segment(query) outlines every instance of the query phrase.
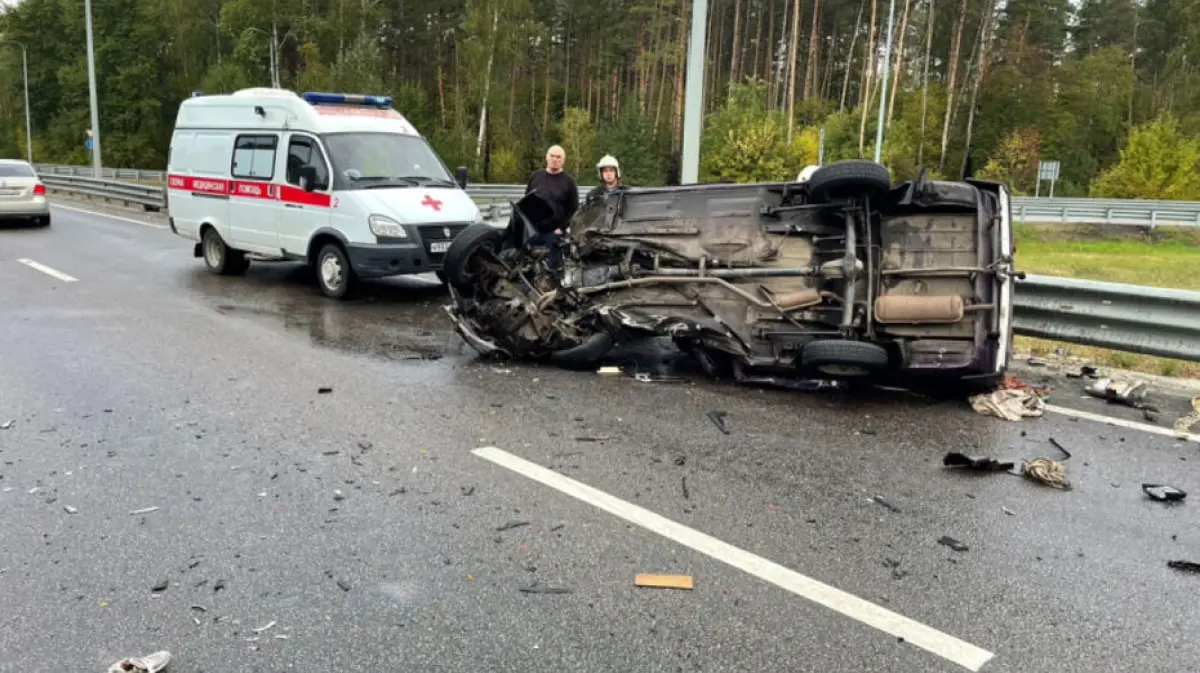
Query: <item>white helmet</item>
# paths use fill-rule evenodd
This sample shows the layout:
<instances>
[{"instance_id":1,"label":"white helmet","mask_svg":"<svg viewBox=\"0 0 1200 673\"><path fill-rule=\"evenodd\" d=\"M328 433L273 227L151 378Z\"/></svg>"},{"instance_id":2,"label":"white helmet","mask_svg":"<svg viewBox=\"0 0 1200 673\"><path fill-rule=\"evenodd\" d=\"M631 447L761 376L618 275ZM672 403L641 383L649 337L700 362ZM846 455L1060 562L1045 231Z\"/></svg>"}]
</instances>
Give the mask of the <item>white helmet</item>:
<instances>
[{"instance_id":1,"label":"white helmet","mask_svg":"<svg viewBox=\"0 0 1200 673\"><path fill-rule=\"evenodd\" d=\"M610 155L606 155L600 159L596 166L598 173L603 180L602 172L604 168L613 168L616 172L617 178L620 179L620 167L616 158Z\"/></svg>"}]
</instances>

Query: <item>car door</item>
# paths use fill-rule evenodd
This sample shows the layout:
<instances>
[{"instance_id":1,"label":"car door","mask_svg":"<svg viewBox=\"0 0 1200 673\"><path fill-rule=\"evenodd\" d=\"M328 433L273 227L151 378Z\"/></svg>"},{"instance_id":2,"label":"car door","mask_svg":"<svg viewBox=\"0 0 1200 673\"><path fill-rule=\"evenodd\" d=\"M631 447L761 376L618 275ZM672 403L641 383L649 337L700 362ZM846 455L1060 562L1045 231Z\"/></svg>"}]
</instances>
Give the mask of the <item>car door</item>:
<instances>
[{"instance_id":1,"label":"car door","mask_svg":"<svg viewBox=\"0 0 1200 673\"><path fill-rule=\"evenodd\" d=\"M279 255L279 240L276 211L278 207L276 191L278 187L272 183L275 177L279 134L267 132L241 133L235 138L231 169L233 181L230 193L230 227L233 240L231 244L234 248L270 255Z\"/></svg>"},{"instance_id":2,"label":"car door","mask_svg":"<svg viewBox=\"0 0 1200 673\"><path fill-rule=\"evenodd\" d=\"M330 222L332 201L330 168L319 140L311 134L303 132L290 132L288 136L288 148L283 169L285 178L280 197L283 206L277 213L280 244L286 253L306 256L308 243L316 230L328 226ZM317 188L312 191L307 191L300 177L300 168L310 164L317 172Z\"/></svg>"}]
</instances>

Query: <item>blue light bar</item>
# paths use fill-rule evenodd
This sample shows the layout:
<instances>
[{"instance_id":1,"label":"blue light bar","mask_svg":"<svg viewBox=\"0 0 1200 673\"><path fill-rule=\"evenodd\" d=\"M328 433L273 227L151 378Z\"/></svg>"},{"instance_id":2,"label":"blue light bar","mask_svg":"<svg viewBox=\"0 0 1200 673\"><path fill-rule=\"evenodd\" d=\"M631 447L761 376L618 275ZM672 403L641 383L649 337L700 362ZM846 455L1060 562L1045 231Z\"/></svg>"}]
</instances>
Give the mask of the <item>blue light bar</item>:
<instances>
[{"instance_id":1,"label":"blue light bar","mask_svg":"<svg viewBox=\"0 0 1200 673\"><path fill-rule=\"evenodd\" d=\"M360 105L386 108L390 108L393 103L393 98L389 96L381 96L358 94L315 92L302 93L302 98L311 105L327 104L348 105Z\"/></svg>"},{"instance_id":2,"label":"blue light bar","mask_svg":"<svg viewBox=\"0 0 1200 673\"><path fill-rule=\"evenodd\" d=\"M189 97L199 97L204 95L205 94L201 91L197 90L191 92L191 96Z\"/></svg>"}]
</instances>

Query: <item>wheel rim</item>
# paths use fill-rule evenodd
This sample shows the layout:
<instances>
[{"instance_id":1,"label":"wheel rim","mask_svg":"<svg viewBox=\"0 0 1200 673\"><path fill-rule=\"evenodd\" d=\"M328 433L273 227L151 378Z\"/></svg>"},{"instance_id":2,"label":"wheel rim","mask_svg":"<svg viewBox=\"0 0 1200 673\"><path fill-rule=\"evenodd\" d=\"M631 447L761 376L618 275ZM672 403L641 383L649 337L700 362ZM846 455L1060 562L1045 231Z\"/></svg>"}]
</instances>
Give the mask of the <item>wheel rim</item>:
<instances>
[{"instance_id":1,"label":"wheel rim","mask_svg":"<svg viewBox=\"0 0 1200 673\"><path fill-rule=\"evenodd\" d=\"M855 365L834 364L818 365L817 370L822 373L830 376L853 377L859 377L868 375L869 373L865 368Z\"/></svg>"},{"instance_id":2,"label":"wheel rim","mask_svg":"<svg viewBox=\"0 0 1200 673\"><path fill-rule=\"evenodd\" d=\"M222 244L213 234L205 238L204 251L205 260L211 267L215 267L219 266L222 260Z\"/></svg>"},{"instance_id":3,"label":"wheel rim","mask_svg":"<svg viewBox=\"0 0 1200 673\"><path fill-rule=\"evenodd\" d=\"M334 290L340 287L343 281L344 273L340 259L335 254L327 254L322 259L320 266L320 271L322 283L329 289Z\"/></svg>"}]
</instances>

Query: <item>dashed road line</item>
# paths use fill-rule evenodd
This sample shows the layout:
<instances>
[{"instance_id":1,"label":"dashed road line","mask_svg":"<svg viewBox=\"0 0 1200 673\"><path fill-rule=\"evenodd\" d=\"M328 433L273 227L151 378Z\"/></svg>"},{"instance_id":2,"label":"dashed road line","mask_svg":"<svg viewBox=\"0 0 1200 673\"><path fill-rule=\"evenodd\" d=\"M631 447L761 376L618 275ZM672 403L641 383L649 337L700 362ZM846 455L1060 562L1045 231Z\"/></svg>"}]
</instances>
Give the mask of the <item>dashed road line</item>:
<instances>
[{"instance_id":1,"label":"dashed road line","mask_svg":"<svg viewBox=\"0 0 1200 673\"><path fill-rule=\"evenodd\" d=\"M471 452L475 455L554 489L786 590L909 643L946 660L975 672L994 657L993 653L811 578L611 495L494 447L482 447Z\"/></svg>"},{"instance_id":2,"label":"dashed road line","mask_svg":"<svg viewBox=\"0 0 1200 673\"><path fill-rule=\"evenodd\" d=\"M64 282L77 282L78 279L45 265L39 263L33 260L25 258L16 260L20 263Z\"/></svg>"}]
</instances>

